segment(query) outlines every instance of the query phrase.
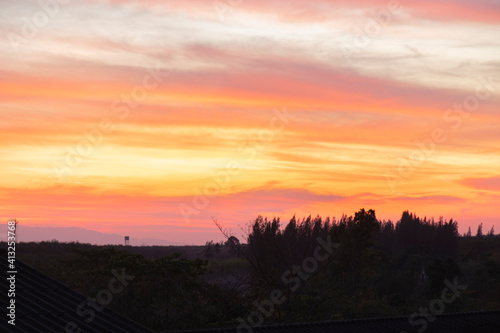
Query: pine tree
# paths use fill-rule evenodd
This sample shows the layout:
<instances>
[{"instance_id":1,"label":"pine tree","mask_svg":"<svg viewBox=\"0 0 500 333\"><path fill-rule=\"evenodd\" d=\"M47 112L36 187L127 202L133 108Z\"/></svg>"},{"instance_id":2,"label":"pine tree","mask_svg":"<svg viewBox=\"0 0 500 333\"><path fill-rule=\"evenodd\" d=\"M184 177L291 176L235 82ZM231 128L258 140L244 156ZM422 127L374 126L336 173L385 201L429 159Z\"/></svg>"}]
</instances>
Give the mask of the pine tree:
<instances>
[{"instance_id":1,"label":"pine tree","mask_svg":"<svg viewBox=\"0 0 500 333\"><path fill-rule=\"evenodd\" d=\"M478 227L476 237L480 237L483 236L482 230L483 224L482 222Z\"/></svg>"}]
</instances>

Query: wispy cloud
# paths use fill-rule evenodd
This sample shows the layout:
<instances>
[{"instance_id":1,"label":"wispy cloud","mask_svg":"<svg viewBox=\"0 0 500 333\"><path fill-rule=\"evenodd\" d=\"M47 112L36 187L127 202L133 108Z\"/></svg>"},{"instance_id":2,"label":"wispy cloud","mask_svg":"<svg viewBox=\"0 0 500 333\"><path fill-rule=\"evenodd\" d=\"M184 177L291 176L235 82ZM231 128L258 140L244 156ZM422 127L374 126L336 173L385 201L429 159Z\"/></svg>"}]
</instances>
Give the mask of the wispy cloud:
<instances>
[{"instance_id":1,"label":"wispy cloud","mask_svg":"<svg viewBox=\"0 0 500 333\"><path fill-rule=\"evenodd\" d=\"M1 62L8 65L0 70L0 105L1 197L6 216L18 216L35 225L79 226L119 232L145 225L141 237L152 237L158 228L201 243L218 233L210 230L210 216L217 216L233 225L252 219L257 214L288 216L295 214L341 215L363 207L376 209L379 217L396 219L404 209L416 210L421 215L446 215L468 224L497 218L495 193L499 190L497 167L500 162L499 146L500 68L499 56L500 10L498 1L387 1L383 0L327 1L242 1L221 16L210 1L177 1L89 0L62 4L49 10L36 2L0 1ZM258 147L256 157L246 163L220 195L210 201L210 206L185 226L177 205L193 199L193 191L207 182L211 174L224 169L228 160L240 160L246 143ZM442 129L446 135L444 142L433 146L432 153L408 175L393 193L387 185L386 173L404 173L404 163L432 137L435 129ZM129 96L153 68L170 74L138 104ZM265 141L258 132L269 128L274 110L286 107L295 120L271 140ZM99 140L83 161L59 177L54 169L72 159L75 149L91 141ZM486 96L471 113L463 107L477 95ZM114 125L105 133L94 132L104 118ZM132 111L122 118L124 104ZM32 20L46 16L43 24Z\"/></svg>"}]
</instances>

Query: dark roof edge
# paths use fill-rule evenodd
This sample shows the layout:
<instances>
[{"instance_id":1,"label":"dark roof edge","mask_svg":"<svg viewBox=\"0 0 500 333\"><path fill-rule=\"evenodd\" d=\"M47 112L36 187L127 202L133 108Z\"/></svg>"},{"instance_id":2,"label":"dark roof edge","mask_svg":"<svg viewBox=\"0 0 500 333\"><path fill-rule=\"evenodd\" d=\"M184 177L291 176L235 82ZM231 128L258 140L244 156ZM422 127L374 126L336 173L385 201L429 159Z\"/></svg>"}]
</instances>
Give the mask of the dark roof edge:
<instances>
[{"instance_id":1,"label":"dark roof edge","mask_svg":"<svg viewBox=\"0 0 500 333\"><path fill-rule=\"evenodd\" d=\"M265 329L268 328L290 328L295 327L318 326L324 326L332 324L339 325L352 323L386 321L409 320L409 316L393 316L389 317L374 317L339 320L317 321L295 323L273 324L256 326L251 328ZM437 318L458 317L495 314L500 315L500 310L480 310L480 311L445 313L446 314L435 315ZM161 331L157 333L170 333L201 332L199 333L208 332L221 332L236 331L238 327L229 327L225 328L207 328L186 330ZM420 315L415 317L415 319L425 317Z\"/></svg>"},{"instance_id":2,"label":"dark roof edge","mask_svg":"<svg viewBox=\"0 0 500 333\"><path fill-rule=\"evenodd\" d=\"M16 265L19 264L22 266L24 266L40 275L52 284L66 289L70 292L79 296L84 300L88 297L76 291L70 287L63 283L47 275L42 273L31 266L21 261L16 258ZM120 318L125 321L133 323L134 327L143 329L146 333L148 331L152 333L156 332L147 327L113 310L106 306L103 306L107 311L113 313L116 317ZM7 258L7 249L1 246L0 247L0 258Z\"/></svg>"}]
</instances>

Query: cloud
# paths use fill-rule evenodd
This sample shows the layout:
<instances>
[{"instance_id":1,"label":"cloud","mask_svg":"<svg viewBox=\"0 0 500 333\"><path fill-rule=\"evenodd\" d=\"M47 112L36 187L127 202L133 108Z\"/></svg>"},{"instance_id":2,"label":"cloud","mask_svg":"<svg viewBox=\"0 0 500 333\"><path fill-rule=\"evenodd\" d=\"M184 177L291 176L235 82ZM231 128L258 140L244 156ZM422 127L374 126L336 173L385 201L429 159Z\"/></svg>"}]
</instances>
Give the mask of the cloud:
<instances>
[{"instance_id":1,"label":"cloud","mask_svg":"<svg viewBox=\"0 0 500 333\"><path fill-rule=\"evenodd\" d=\"M500 159L496 149L500 141L496 125L500 122L498 90L480 104L476 111L464 116L456 129L442 117L447 110L472 99L480 81L498 73L499 63L496 57L499 17L498 4L490 1L412 1L400 0L400 7L379 33L372 33L367 45L359 45L360 34L388 4L387 0L321 1L291 0L224 2L231 7L222 23L213 1L171 1L90 1L70 2L34 36L22 44L17 55L6 37L0 41L0 61L9 65L0 71L0 149L2 153L0 196L6 214L24 217L27 223L126 231L143 229L143 236L152 237L157 230L202 243L214 235L212 215L235 227L261 214L268 216L289 216L295 214L348 215L362 207L377 209L377 216L395 219L407 208L425 215L447 215L459 219L494 219L498 200L489 193L500 189L494 170ZM241 173L186 225L178 204L192 204L197 191L202 191L212 172L223 170L230 159L243 163ZM386 183L386 172L398 174L403 160L419 149L416 140L430 140L434 129L443 127L448 139L437 145L425 163L415 163L415 172L403 179L395 197ZM55 177L54 163L67 164L68 151L89 140L85 133L96 129L103 118L109 118L116 127L61 179ZM140 86L149 69L158 67L172 74L135 106L124 120L112 105L116 100L131 101L131 91ZM4 1L0 34L22 33L22 19L40 10L38 3L24 4ZM260 130L268 130L275 111L286 108L294 119L269 140L260 141L253 160L241 154L241 144L255 144ZM346 44L354 54L348 60L345 54ZM467 174L465 181L456 180L459 172ZM443 185L440 176L454 180Z\"/></svg>"},{"instance_id":2,"label":"cloud","mask_svg":"<svg viewBox=\"0 0 500 333\"><path fill-rule=\"evenodd\" d=\"M467 186L475 189L482 190L492 191L496 192L500 192L500 176L494 176L496 177L480 178L468 178L463 180L462 183Z\"/></svg>"},{"instance_id":3,"label":"cloud","mask_svg":"<svg viewBox=\"0 0 500 333\"><path fill-rule=\"evenodd\" d=\"M383 0L367 0L341 1L321 0L317 1L295 0L284 3L278 0L256 1L242 0L244 1L224 4L227 11L243 11L261 15L277 15L280 19L292 22L305 23L331 20L335 15L336 10L348 8L382 9L397 9L409 10L416 18L438 21L462 21L485 22L496 24L500 21L499 5L493 1L483 0L472 2L464 0L457 1L447 0L429 1L431 0L417 1L403 0L394 2ZM207 15L216 14L213 4L202 0L191 1L187 2L178 0L162 1L148 0L150 1L141 1L143 7L157 10L160 7L193 13L198 12ZM121 5L127 3L137 3L132 0L113 0L114 4Z\"/></svg>"}]
</instances>

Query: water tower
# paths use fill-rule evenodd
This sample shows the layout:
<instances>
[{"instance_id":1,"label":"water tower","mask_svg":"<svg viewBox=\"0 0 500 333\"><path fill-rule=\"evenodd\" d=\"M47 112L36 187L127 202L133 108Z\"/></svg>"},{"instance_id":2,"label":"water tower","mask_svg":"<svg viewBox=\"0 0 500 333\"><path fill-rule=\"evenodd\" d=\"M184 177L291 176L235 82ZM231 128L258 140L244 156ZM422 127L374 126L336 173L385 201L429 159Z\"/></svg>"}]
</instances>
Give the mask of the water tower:
<instances>
[{"instance_id":1,"label":"water tower","mask_svg":"<svg viewBox=\"0 0 500 333\"><path fill-rule=\"evenodd\" d=\"M129 244L129 236L125 236L125 246L128 246Z\"/></svg>"}]
</instances>

